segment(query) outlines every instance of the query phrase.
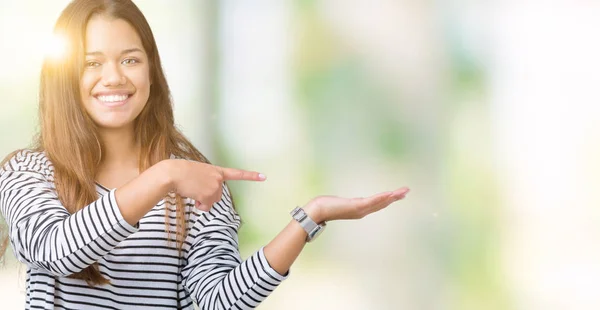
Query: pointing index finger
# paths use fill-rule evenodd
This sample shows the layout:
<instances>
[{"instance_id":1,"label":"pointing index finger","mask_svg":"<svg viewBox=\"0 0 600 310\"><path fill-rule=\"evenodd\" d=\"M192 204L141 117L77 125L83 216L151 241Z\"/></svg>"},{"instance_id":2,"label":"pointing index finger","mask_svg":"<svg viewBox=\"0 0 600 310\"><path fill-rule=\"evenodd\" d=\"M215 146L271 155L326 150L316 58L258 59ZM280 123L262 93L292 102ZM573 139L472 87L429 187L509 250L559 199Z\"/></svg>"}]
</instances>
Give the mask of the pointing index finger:
<instances>
[{"instance_id":1,"label":"pointing index finger","mask_svg":"<svg viewBox=\"0 0 600 310\"><path fill-rule=\"evenodd\" d=\"M266 176L264 174L257 172L243 170L239 169L229 168L221 168L222 173L225 180L234 180L257 181L262 181L266 180Z\"/></svg>"}]
</instances>

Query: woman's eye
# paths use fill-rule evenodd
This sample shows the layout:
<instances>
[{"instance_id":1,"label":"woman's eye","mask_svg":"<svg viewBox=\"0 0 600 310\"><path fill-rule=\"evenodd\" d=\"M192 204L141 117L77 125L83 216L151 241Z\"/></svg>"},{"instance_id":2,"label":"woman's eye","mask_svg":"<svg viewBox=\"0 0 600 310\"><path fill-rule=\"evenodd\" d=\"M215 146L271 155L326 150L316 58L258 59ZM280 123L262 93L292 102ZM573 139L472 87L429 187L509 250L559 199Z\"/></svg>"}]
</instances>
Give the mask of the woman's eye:
<instances>
[{"instance_id":1,"label":"woman's eye","mask_svg":"<svg viewBox=\"0 0 600 310\"><path fill-rule=\"evenodd\" d=\"M122 64L126 65L130 65L137 64L138 62L138 60L130 58L128 59L126 59L122 61Z\"/></svg>"},{"instance_id":2,"label":"woman's eye","mask_svg":"<svg viewBox=\"0 0 600 310\"><path fill-rule=\"evenodd\" d=\"M87 61L86 64L86 68L96 68L101 65L100 64L100 63L93 61Z\"/></svg>"}]
</instances>

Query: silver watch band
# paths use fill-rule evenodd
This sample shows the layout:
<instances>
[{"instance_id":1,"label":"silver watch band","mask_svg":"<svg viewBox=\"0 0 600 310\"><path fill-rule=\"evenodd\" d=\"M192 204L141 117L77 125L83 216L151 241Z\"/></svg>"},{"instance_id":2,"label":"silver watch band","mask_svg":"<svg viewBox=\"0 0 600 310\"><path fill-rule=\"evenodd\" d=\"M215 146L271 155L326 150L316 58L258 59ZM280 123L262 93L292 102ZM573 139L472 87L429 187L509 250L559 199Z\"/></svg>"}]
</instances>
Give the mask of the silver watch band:
<instances>
[{"instance_id":1,"label":"silver watch band","mask_svg":"<svg viewBox=\"0 0 600 310\"><path fill-rule=\"evenodd\" d=\"M292 216L301 226L307 233L306 241L309 242L315 239L324 229L326 225L325 223L321 224L317 224L301 207L297 207L290 212Z\"/></svg>"}]
</instances>

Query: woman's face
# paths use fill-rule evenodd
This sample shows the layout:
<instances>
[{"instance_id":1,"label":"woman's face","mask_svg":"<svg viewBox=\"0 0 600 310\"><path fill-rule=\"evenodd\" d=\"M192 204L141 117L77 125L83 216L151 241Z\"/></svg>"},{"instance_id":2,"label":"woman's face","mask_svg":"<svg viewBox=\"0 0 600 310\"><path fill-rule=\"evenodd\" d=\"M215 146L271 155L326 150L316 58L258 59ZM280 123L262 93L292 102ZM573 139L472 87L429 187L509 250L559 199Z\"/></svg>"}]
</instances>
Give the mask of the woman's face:
<instances>
[{"instance_id":1,"label":"woman's face","mask_svg":"<svg viewBox=\"0 0 600 310\"><path fill-rule=\"evenodd\" d=\"M142 111L148 100L150 91L150 76L148 58L139 36L131 25L122 19L116 19L103 15L96 15L89 20L86 31L84 71L80 83L80 89L84 108L99 127L115 129L129 127Z\"/></svg>"}]
</instances>

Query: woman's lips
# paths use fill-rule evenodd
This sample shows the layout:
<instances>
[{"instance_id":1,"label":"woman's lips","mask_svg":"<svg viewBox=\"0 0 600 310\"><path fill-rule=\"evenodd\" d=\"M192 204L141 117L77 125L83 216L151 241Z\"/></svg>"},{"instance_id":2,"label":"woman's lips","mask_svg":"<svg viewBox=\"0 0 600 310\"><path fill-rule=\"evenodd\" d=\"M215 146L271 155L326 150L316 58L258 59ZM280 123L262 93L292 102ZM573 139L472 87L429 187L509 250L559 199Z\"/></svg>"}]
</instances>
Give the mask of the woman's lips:
<instances>
[{"instance_id":1,"label":"woman's lips","mask_svg":"<svg viewBox=\"0 0 600 310\"><path fill-rule=\"evenodd\" d=\"M121 94L107 95L103 94L101 95L93 96L103 105L109 107L116 107L124 105L128 100L131 96L130 94Z\"/></svg>"}]
</instances>

